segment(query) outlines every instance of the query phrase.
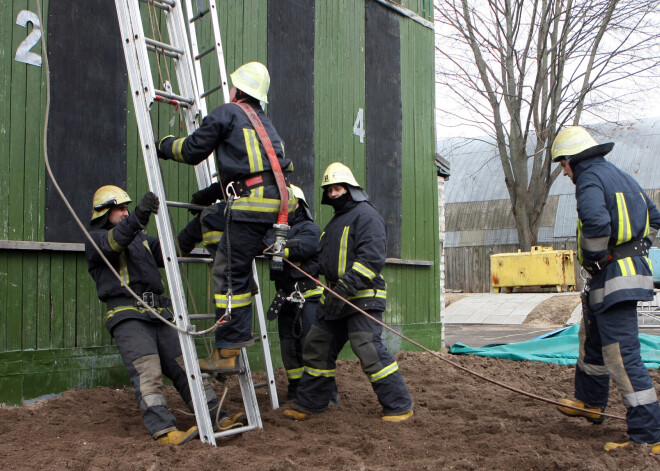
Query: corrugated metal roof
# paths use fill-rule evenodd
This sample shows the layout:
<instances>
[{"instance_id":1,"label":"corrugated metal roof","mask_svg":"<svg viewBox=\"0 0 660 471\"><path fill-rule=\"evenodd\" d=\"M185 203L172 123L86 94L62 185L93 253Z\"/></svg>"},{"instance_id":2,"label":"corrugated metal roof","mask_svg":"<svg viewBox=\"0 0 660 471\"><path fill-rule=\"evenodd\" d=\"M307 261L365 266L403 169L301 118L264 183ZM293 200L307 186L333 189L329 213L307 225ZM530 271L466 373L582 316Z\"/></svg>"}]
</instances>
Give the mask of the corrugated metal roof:
<instances>
[{"instance_id":1,"label":"corrugated metal roof","mask_svg":"<svg viewBox=\"0 0 660 471\"><path fill-rule=\"evenodd\" d=\"M439 141L437 147L437 153L451 163L451 177L447 182L445 188L445 204L475 201L487 201L510 198L505 185L500 159L493 140L488 138L462 138ZM593 126L586 126L598 142L615 142L614 150L605 158L636 178L644 190L660 189L660 160L657 153L660 148L660 117L623 125L604 124ZM574 186L570 179L559 176L551 188L549 195L574 195ZM533 151L533 137L528 145L529 156Z\"/></svg>"}]
</instances>

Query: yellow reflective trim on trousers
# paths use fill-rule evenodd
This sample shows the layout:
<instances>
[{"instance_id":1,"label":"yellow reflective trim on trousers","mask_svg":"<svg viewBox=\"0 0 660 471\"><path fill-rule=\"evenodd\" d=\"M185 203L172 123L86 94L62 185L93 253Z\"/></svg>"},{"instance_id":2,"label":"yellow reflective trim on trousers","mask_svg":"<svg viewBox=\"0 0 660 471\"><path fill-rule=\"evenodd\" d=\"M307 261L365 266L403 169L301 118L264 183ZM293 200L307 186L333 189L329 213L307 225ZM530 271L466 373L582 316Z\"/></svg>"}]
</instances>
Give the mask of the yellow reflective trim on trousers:
<instances>
[{"instance_id":1,"label":"yellow reflective trim on trousers","mask_svg":"<svg viewBox=\"0 0 660 471\"><path fill-rule=\"evenodd\" d=\"M289 380L295 379L299 379L302 377L304 369L303 367L299 367L301 368L289 369L291 370L286 370L287 376Z\"/></svg>"},{"instance_id":2,"label":"yellow reflective trim on trousers","mask_svg":"<svg viewBox=\"0 0 660 471\"><path fill-rule=\"evenodd\" d=\"M629 257L623 259L617 260L620 269L623 276L633 276L637 274L632 259Z\"/></svg>"},{"instance_id":3,"label":"yellow reflective trim on trousers","mask_svg":"<svg viewBox=\"0 0 660 471\"><path fill-rule=\"evenodd\" d=\"M380 380L390 375L398 370L398 365L396 361L377 372L371 375L369 375L369 379L372 383Z\"/></svg>"},{"instance_id":4,"label":"yellow reflective trim on trousers","mask_svg":"<svg viewBox=\"0 0 660 471\"><path fill-rule=\"evenodd\" d=\"M203 233L203 244L205 245L218 244L220 241L223 234L223 232L221 231L209 231Z\"/></svg>"},{"instance_id":5,"label":"yellow reflective trim on trousers","mask_svg":"<svg viewBox=\"0 0 660 471\"><path fill-rule=\"evenodd\" d=\"M264 170L262 157L256 132L251 129L243 129L244 136L250 169L250 173L256 173Z\"/></svg>"},{"instance_id":6,"label":"yellow reflective trim on trousers","mask_svg":"<svg viewBox=\"0 0 660 471\"><path fill-rule=\"evenodd\" d=\"M124 248L116 241L113 234L114 230L114 228L113 228L108 231L108 240L109 244L113 251L118 252L123 252Z\"/></svg>"},{"instance_id":7,"label":"yellow reflective trim on trousers","mask_svg":"<svg viewBox=\"0 0 660 471\"><path fill-rule=\"evenodd\" d=\"M304 366L304 371L310 375L316 377L326 377L330 378L335 376L335 371L334 369L328 370L324 370L316 369L306 366Z\"/></svg>"},{"instance_id":8,"label":"yellow reflective trim on trousers","mask_svg":"<svg viewBox=\"0 0 660 471\"><path fill-rule=\"evenodd\" d=\"M308 298L313 296L320 295L323 293L323 288L319 286L316 286L318 287L305 291L303 294L303 298Z\"/></svg>"},{"instance_id":9,"label":"yellow reflective trim on trousers","mask_svg":"<svg viewBox=\"0 0 660 471\"><path fill-rule=\"evenodd\" d=\"M376 290L372 289L366 289L364 290L358 290L355 296L348 297L348 300L352 300L361 298L372 297L386 299L386 291L377 289Z\"/></svg>"},{"instance_id":10,"label":"yellow reflective trim on trousers","mask_svg":"<svg viewBox=\"0 0 660 471\"><path fill-rule=\"evenodd\" d=\"M173 143L172 148L172 152L174 159L178 162L184 163L186 162L182 154L182 147L184 143L186 138L177 138Z\"/></svg>"},{"instance_id":11,"label":"yellow reflective trim on trousers","mask_svg":"<svg viewBox=\"0 0 660 471\"><path fill-rule=\"evenodd\" d=\"M346 270L346 266L348 238L350 226L345 226L341 238L339 251L338 264L338 277L340 277L344 274Z\"/></svg>"},{"instance_id":12,"label":"yellow reflective trim on trousers","mask_svg":"<svg viewBox=\"0 0 660 471\"><path fill-rule=\"evenodd\" d=\"M236 308L243 307L251 305L252 301L252 295L249 291L248 293L238 294L234 294L232 297L232 302L231 304L232 308ZM215 303L217 308L224 309L228 308L228 299L226 294L215 294Z\"/></svg>"},{"instance_id":13,"label":"yellow reflective trim on trousers","mask_svg":"<svg viewBox=\"0 0 660 471\"><path fill-rule=\"evenodd\" d=\"M652 274L653 272L653 264L651 259L647 257L643 257L643 258L646 262L649 267L650 270Z\"/></svg>"},{"instance_id":14,"label":"yellow reflective trim on trousers","mask_svg":"<svg viewBox=\"0 0 660 471\"><path fill-rule=\"evenodd\" d=\"M129 275L126 257L125 251L120 254L119 263L119 274L122 280L127 288L129 285Z\"/></svg>"},{"instance_id":15,"label":"yellow reflective trim on trousers","mask_svg":"<svg viewBox=\"0 0 660 471\"><path fill-rule=\"evenodd\" d=\"M618 234L616 246L629 241L631 239L631 226L625 198L623 193L618 192L620 193L616 193L618 216Z\"/></svg>"},{"instance_id":16,"label":"yellow reflective trim on trousers","mask_svg":"<svg viewBox=\"0 0 660 471\"><path fill-rule=\"evenodd\" d=\"M370 280L372 280L376 277L376 273L371 270L363 264L359 262L355 261L357 262L354 262L352 268L357 272Z\"/></svg>"},{"instance_id":17,"label":"yellow reflective trim on trousers","mask_svg":"<svg viewBox=\"0 0 660 471\"><path fill-rule=\"evenodd\" d=\"M581 245L582 233L582 222L579 218L577 221L577 238L576 236L577 247L578 263L579 261L580 265L584 265Z\"/></svg>"}]
</instances>

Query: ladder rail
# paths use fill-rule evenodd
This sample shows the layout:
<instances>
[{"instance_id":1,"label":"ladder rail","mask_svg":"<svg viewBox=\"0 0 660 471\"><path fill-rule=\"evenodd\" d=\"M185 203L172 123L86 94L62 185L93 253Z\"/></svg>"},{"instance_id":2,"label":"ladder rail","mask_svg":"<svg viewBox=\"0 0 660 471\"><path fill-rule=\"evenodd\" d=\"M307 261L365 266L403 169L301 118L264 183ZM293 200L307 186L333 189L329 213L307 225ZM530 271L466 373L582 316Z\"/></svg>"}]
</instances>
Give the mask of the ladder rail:
<instances>
[{"instance_id":1,"label":"ladder rail","mask_svg":"<svg viewBox=\"0 0 660 471\"><path fill-rule=\"evenodd\" d=\"M132 13L131 6L137 6L129 0L115 0L123 42L123 46L134 105L149 187L162 201L166 200L163 184L153 139L153 131L149 114L152 96L147 93L151 91L144 79L152 76L142 74L146 57L146 45L143 40L141 19L138 24L132 20L142 18ZM186 300L178 264L168 213L166 209L157 214L155 218L171 296L176 325L187 331L194 328L188 321ZM182 352L201 441L216 445L212 425L204 392L203 378L198 363L193 337L182 332L177 332ZM145 51L142 56L139 51Z\"/></svg>"}]
</instances>

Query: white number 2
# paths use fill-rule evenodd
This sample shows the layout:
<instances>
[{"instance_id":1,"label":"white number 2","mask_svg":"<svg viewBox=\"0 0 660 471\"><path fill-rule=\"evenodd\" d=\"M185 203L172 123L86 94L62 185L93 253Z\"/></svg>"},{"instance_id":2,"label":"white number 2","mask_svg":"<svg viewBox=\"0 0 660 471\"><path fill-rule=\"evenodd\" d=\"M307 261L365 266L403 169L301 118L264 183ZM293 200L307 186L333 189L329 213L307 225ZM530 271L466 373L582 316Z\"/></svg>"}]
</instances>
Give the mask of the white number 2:
<instances>
[{"instance_id":1,"label":"white number 2","mask_svg":"<svg viewBox=\"0 0 660 471\"><path fill-rule=\"evenodd\" d=\"M362 108L359 108L356 119L354 123L353 131L354 135L357 135L360 139L360 143L364 143L365 134L364 123L364 113Z\"/></svg>"},{"instance_id":2,"label":"white number 2","mask_svg":"<svg viewBox=\"0 0 660 471\"><path fill-rule=\"evenodd\" d=\"M29 35L22 41L16 51L15 60L18 61L37 66L41 66L42 62L42 57L38 54L29 51L39 42L41 36L40 22L38 16L32 12L27 10L23 10L18 13L16 24L20 26L27 27L27 23L32 23L33 28Z\"/></svg>"}]
</instances>

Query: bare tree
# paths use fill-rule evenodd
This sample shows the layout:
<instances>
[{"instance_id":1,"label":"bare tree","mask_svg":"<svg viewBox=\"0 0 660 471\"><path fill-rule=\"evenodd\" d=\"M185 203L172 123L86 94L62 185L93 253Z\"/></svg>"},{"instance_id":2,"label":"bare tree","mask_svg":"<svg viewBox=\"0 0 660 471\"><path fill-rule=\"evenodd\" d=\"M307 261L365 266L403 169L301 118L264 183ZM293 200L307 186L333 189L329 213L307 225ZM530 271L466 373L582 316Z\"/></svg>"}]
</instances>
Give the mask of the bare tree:
<instances>
[{"instance_id":1,"label":"bare tree","mask_svg":"<svg viewBox=\"0 0 660 471\"><path fill-rule=\"evenodd\" d=\"M585 114L602 122L612 109L631 104L653 72L657 73L660 62L660 2L648 0L435 0L436 26L439 37L436 48L440 66L439 82L451 88L462 108L455 116L479 128L494 139L501 162L522 249L527 250L536 243L540 219L551 185L560 173L560 167L552 169L550 146L559 128L569 124L578 125ZM528 145L535 150L528 153Z\"/></svg>"}]
</instances>

